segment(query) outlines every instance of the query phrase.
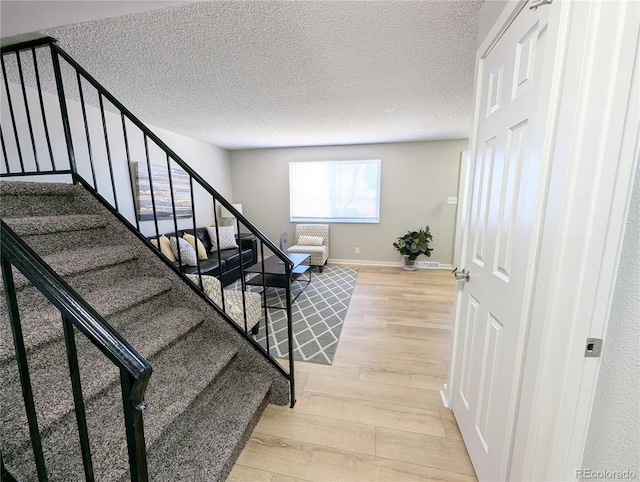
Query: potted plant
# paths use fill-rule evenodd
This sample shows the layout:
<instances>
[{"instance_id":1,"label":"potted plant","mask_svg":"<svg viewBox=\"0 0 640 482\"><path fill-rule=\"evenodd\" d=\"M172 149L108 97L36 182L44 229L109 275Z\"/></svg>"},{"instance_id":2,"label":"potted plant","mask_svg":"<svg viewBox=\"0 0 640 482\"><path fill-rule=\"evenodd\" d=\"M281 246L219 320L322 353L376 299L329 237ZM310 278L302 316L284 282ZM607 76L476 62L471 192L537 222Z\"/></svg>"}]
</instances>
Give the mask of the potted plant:
<instances>
[{"instance_id":1,"label":"potted plant","mask_svg":"<svg viewBox=\"0 0 640 482\"><path fill-rule=\"evenodd\" d=\"M432 236L428 225L424 229L421 228L417 231L410 231L406 234L397 238L397 242L393 242L393 246L399 251L403 258L403 268L409 270L413 270L417 269L416 263L416 259L418 256L423 254L429 257L433 249L429 247L429 242L432 241Z\"/></svg>"}]
</instances>

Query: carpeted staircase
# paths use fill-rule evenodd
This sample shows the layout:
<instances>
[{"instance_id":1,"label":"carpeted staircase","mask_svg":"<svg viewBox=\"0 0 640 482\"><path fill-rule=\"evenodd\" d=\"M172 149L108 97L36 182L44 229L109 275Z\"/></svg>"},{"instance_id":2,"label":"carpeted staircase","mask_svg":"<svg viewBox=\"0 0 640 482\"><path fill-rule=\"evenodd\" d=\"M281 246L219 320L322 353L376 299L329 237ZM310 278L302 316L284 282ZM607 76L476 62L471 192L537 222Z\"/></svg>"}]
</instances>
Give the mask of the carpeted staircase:
<instances>
[{"instance_id":1,"label":"carpeted staircase","mask_svg":"<svg viewBox=\"0 0 640 482\"><path fill-rule=\"evenodd\" d=\"M289 402L288 381L158 257L82 187L65 184L10 182L0 183L0 211L2 219L50 265L152 365L153 370L145 399L148 403L144 418L150 480L165 481L171 480L210 481L225 479L267 403L284 404ZM50 480L62 481L85 480L82 464L60 313L14 268L18 299L27 349L40 431ZM97 480L127 480L129 476L119 371L76 329L76 334L94 470ZM2 455L6 469L19 481L37 480L5 303L1 305L0 354L1 373Z\"/></svg>"}]
</instances>

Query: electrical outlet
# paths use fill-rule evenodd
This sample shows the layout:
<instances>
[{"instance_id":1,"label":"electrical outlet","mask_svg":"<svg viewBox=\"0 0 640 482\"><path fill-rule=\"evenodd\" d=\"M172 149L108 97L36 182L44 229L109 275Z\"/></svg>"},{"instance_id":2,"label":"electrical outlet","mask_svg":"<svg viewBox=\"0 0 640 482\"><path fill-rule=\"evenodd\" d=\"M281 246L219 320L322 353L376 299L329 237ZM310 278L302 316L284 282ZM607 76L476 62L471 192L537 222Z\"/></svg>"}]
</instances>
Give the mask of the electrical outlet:
<instances>
[{"instance_id":1,"label":"electrical outlet","mask_svg":"<svg viewBox=\"0 0 640 482\"><path fill-rule=\"evenodd\" d=\"M447 197L447 199L446 204L451 205L456 205L458 201L458 198L454 196L452 197Z\"/></svg>"},{"instance_id":2,"label":"electrical outlet","mask_svg":"<svg viewBox=\"0 0 640 482\"><path fill-rule=\"evenodd\" d=\"M359 247L355 247L355 250L354 251L356 255L359 255L360 253L360 249Z\"/></svg>"}]
</instances>

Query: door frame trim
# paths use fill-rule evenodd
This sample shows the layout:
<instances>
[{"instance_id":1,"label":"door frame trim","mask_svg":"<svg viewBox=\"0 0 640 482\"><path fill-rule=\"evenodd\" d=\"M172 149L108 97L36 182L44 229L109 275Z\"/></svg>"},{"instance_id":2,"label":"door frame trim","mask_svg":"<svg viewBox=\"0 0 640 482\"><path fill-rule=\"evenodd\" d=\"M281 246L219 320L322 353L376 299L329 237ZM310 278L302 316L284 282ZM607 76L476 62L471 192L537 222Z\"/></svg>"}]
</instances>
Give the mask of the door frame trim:
<instances>
[{"instance_id":1,"label":"door frame trim","mask_svg":"<svg viewBox=\"0 0 640 482\"><path fill-rule=\"evenodd\" d=\"M550 199L562 199L560 205L546 207L532 308L532 320L522 378L521 401L515 432L510 480L576 480L576 470L581 467L601 359L583 357L587 337L605 338L628 211L638 153L638 132L640 121L637 80L638 76L638 18L640 14L638 2L555 2L556 7L548 20L558 24L558 43L562 43L564 54L561 67L564 71L558 100L557 124L553 147L549 189Z\"/></svg>"}]
</instances>

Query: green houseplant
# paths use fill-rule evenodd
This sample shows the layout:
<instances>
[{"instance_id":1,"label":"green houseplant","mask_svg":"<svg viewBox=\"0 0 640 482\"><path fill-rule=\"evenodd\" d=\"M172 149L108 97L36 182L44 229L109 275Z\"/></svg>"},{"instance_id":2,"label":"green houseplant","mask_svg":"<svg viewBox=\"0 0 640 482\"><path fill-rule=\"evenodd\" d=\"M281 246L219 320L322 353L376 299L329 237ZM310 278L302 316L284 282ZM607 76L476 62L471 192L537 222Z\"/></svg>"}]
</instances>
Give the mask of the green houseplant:
<instances>
[{"instance_id":1,"label":"green houseplant","mask_svg":"<svg viewBox=\"0 0 640 482\"><path fill-rule=\"evenodd\" d=\"M422 227L417 231L408 231L407 234L397 238L397 241L392 244L400 253L403 257L403 269L413 270L417 269L415 261L418 256L423 254L429 257L433 248L429 248L429 243L433 238L428 225L423 229Z\"/></svg>"}]
</instances>

